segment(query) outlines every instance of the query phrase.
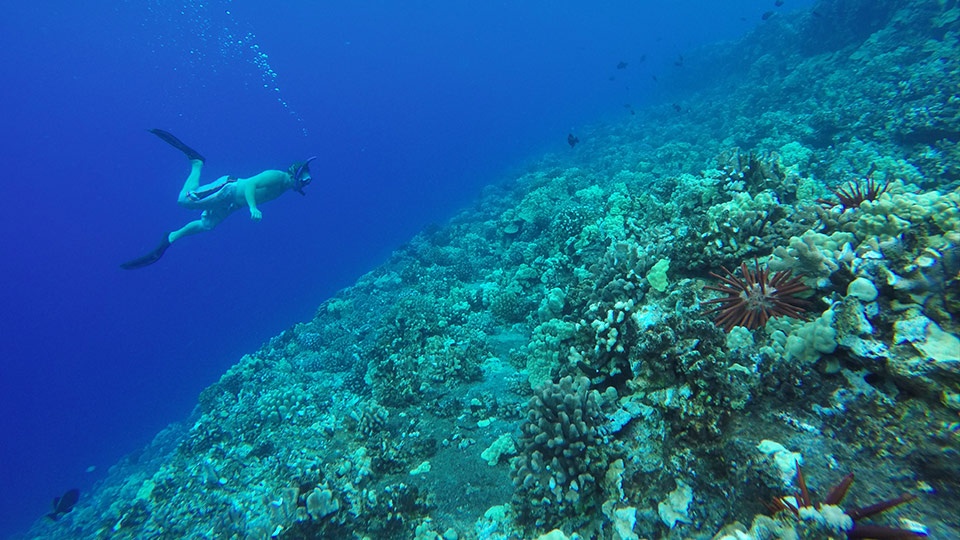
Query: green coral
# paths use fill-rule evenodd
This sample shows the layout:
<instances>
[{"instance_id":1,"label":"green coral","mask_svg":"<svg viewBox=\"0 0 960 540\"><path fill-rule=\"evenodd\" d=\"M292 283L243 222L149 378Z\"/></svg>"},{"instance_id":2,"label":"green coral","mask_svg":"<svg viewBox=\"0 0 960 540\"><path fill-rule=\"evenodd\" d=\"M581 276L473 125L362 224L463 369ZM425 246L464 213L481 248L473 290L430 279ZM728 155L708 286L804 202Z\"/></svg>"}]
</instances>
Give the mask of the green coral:
<instances>
[{"instance_id":1,"label":"green coral","mask_svg":"<svg viewBox=\"0 0 960 540\"><path fill-rule=\"evenodd\" d=\"M664 293L667 289L668 281L667 274L670 264L670 259L661 259L650 269L646 277L648 282L653 289Z\"/></svg>"}]
</instances>

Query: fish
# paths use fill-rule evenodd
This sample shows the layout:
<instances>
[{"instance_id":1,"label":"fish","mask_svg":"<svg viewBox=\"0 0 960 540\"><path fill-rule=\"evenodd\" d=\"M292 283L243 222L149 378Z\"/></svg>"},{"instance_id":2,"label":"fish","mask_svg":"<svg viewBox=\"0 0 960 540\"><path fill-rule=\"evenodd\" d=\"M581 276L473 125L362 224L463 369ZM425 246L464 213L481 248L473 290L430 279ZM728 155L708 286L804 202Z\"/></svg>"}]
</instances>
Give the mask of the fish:
<instances>
[{"instance_id":1,"label":"fish","mask_svg":"<svg viewBox=\"0 0 960 540\"><path fill-rule=\"evenodd\" d=\"M568 133L567 141L571 148L575 147L576 144L579 143L579 138L574 135L574 134L570 133L569 135Z\"/></svg>"},{"instance_id":2,"label":"fish","mask_svg":"<svg viewBox=\"0 0 960 540\"><path fill-rule=\"evenodd\" d=\"M761 17L762 20L767 20L773 16L775 12L771 11L766 11L768 12L763 13Z\"/></svg>"},{"instance_id":3,"label":"fish","mask_svg":"<svg viewBox=\"0 0 960 540\"><path fill-rule=\"evenodd\" d=\"M626 69L624 68L628 67L628 63L625 61L621 61L617 64L616 68L619 70Z\"/></svg>"},{"instance_id":4,"label":"fish","mask_svg":"<svg viewBox=\"0 0 960 540\"><path fill-rule=\"evenodd\" d=\"M79 490L75 488L66 491L61 497L54 497L52 505L53 511L46 516L54 521L59 520L61 516L72 511L79 498Z\"/></svg>"},{"instance_id":5,"label":"fish","mask_svg":"<svg viewBox=\"0 0 960 540\"><path fill-rule=\"evenodd\" d=\"M784 0L776 0L774 4L775 4L776 7L781 7L785 3Z\"/></svg>"},{"instance_id":6,"label":"fish","mask_svg":"<svg viewBox=\"0 0 960 540\"><path fill-rule=\"evenodd\" d=\"M678 57L674 62L674 66L678 67L682 67L684 62L684 59L682 55L678 55Z\"/></svg>"}]
</instances>

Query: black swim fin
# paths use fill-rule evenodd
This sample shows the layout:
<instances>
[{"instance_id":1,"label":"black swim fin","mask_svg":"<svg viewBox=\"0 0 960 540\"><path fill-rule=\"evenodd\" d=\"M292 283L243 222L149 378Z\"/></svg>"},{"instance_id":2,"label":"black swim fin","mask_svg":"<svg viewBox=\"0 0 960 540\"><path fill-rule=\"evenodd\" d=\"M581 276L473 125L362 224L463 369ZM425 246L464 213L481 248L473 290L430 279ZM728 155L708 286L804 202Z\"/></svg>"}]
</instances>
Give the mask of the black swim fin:
<instances>
[{"instance_id":1,"label":"black swim fin","mask_svg":"<svg viewBox=\"0 0 960 540\"><path fill-rule=\"evenodd\" d=\"M169 235L165 234L160 244L151 252L145 255L121 264L121 268L129 270L142 268L151 265L159 260L170 246Z\"/></svg>"},{"instance_id":2,"label":"black swim fin","mask_svg":"<svg viewBox=\"0 0 960 540\"><path fill-rule=\"evenodd\" d=\"M200 160L201 162L205 162L205 158L196 151L185 144L172 134L166 131L159 129L150 129L149 131L163 140L175 148L181 151L191 160Z\"/></svg>"}]
</instances>

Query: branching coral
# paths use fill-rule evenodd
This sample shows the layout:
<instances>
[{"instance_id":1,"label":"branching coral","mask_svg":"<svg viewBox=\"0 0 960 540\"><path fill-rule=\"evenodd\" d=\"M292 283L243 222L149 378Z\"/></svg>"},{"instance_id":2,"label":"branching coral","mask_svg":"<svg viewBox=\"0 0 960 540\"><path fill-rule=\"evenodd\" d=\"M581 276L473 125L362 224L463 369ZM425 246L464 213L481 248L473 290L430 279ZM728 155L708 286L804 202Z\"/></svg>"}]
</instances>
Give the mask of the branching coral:
<instances>
[{"instance_id":1,"label":"branching coral","mask_svg":"<svg viewBox=\"0 0 960 540\"><path fill-rule=\"evenodd\" d=\"M575 379L569 376L562 378L558 384L548 383L542 386L530 401L526 422L522 425L521 454L512 461L514 483L517 487L515 498L520 516L538 526L555 522L562 516L570 517L590 513L583 511L595 504L599 488L599 480L603 478L608 461L605 455L609 448L605 441L605 418L601 409L602 402L601 393L589 389L589 381L585 376Z\"/></svg>"}]
</instances>

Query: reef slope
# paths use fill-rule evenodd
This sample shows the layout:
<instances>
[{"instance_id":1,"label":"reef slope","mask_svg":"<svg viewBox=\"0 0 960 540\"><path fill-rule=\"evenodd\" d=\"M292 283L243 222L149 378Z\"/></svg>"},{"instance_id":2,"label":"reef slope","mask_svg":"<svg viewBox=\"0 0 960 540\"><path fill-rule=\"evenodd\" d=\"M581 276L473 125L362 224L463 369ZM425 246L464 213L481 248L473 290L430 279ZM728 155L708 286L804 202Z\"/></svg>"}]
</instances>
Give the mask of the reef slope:
<instances>
[{"instance_id":1,"label":"reef slope","mask_svg":"<svg viewBox=\"0 0 960 540\"><path fill-rule=\"evenodd\" d=\"M864 522L911 530L924 526L937 538L960 537L960 458L960 323L960 150L960 56L957 1L836 0L819 2L814 11L772 18L740 42L690 55L687 67L709 82L660 106L639 110L622 124L597 127L568 157L545 156L508 184L488 187L473 208L411 240L376 269L320 306L315 317L287 330L241 360L201 394L194 416L161 432L148 447L113 467L108 477L61 519L37 521L28 538L534 538L555 529L592 538L695 538L824 537L844 531L853 508L911 492L919 498ZM765 504L796 493L796 463L819 500L850 470L857 478L837 515L812 506L801 520L788 510L769 511Z\"/></svg>"}]
</instances>

